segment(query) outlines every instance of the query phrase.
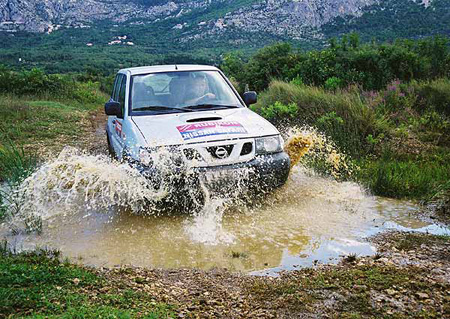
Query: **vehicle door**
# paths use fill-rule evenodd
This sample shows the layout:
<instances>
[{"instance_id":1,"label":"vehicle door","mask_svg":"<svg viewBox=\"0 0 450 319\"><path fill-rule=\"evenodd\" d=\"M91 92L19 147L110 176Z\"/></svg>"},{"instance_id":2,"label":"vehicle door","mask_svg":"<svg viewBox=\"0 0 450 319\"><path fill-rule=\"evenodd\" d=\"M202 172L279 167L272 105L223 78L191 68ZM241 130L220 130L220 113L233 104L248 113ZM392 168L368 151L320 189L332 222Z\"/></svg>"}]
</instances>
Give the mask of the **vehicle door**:
<instances>
[{"instance_id":1,"label":"vehicle door","mask_svg":"<svg viewBox=\"0 0 450 319\"><path fill-rule=\"evenodd\" d=\"M118 159L121 159L124 147L124 134L123 130L126 101L125 97L126 95L127 75L123 74L119 74L117 80L116 78L116 83L112 98L115 101L121 103L122 112L122 116L113 116L112 118L110 130L111 134L110 138L111 144L116 154Z\"/></svg>"}]
</instances>

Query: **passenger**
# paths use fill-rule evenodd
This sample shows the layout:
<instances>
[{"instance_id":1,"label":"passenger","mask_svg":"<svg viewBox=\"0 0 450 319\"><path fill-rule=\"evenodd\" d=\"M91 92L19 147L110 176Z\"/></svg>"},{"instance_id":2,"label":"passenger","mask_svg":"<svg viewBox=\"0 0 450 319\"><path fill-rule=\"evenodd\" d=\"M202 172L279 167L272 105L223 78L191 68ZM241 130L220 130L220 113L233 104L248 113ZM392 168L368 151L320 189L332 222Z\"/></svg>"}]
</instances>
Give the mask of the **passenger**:
<instances>
[{"instance_id":1,"label":"passenger","mask_svg":"<svg viewBox=\"0 0 450 319\"><path fill-rule=\"evenodd\" d=\"M157 101L152 87L148 86L143 82L136 82L134 83L133 84L133 107L142 107L154 105Z\"/></svg>"},{"instance_id":2,"label":"passenger","mask_svg":"<svg viewBox=\"0 0 450 319\"><path fill-rule=\"evenodd\" d=\"M185 104L188 105L195 105L207 102L208 100L212 100L216 98L215 94L211 93L206 79L207 78L198 76L192 79L188 91L186 95L186 99Z\"/></svg>"},{"instance_id":3,"label":"passenger","mask_svg":"<svg viewBox=\"0 0 450 319\"><path fill-rule=\"evenodd\" d=\"M184 103L186 92L186 81L184 78L178 77L180 78L173 78L170 82L169 86L170 98L170 106L179 106Z\"/></svg>"}]
</instances>

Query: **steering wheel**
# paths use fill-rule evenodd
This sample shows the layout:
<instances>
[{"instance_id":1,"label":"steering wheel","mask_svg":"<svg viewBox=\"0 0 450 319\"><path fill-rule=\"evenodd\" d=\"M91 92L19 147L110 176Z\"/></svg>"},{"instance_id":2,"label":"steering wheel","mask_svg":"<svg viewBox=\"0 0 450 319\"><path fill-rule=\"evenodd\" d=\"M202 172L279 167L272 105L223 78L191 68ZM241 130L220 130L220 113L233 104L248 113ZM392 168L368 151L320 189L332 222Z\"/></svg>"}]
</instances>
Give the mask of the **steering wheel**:
<instances>
[{"instance_id":1,"label":"steering wheel","mask_svg":"<svg viewBox=\"0 0 450 319\"><path fill-rule=\"evenodd\" d=\"M212 93L207 93L209 94L206 94L197 101L197 104L205 104L212 101L216 100L216 96Z\"/></svg>"}]
</instances>

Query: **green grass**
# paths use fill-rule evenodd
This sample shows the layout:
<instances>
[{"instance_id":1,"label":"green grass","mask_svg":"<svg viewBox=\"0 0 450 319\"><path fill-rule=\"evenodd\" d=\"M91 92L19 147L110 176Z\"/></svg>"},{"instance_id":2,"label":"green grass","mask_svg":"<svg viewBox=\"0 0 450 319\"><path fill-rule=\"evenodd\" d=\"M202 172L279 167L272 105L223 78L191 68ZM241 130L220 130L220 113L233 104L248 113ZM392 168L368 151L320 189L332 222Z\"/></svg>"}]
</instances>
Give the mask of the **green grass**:
<instances>
[{"instance_id":1,"label":"green grass","mask_svg":"<svg viewBox=\"0 0 450 319\"><path fill-rule=\"evenodd\" d=\"M317 87L313 87L302 85L297 85L280 81L273 81L270 85L269 89L261 94L258 103L252 108L257 112L277 124L282 130L284 126L300 126L305 124L315 126L332 138L335 143L343 150L349 154L357 156L367 153L368 149L366 138L369 134L375 134L376 129L375 112L365 105L359 95L352 92L343 91L329 92Z\"/></svg>"},{"instance_id":2,"label":"green grass","mask_svg":"<svg viewBox=\"0 0 450 319\"><path fill-rule=\"evenodd\" d=\"M0 317L17 318L146 318L168 318L173 315L173 307L167 304L155 303L150 296L142 292L121 288L120 284L111 285L103 278L92 270L61 261L58 252L41 250L28 253L12 254L4 244L0 252L0 313Z\"/></svg>"},{"instance_id":3,"label":"green grass","mask_svg":"<svg viewBox=\"0 0 450 319\"><path fill-rule=\"evenodd\" d=\"M3 185L0 188L0 223L9 215L10 215L17 211L19 204L15 195L10 191L17 188L23 180L29 176L34 171L37 166L37 159L35 155L25 153L24 149L17 146L9 140L7 140L4 147L0 148L0 181Z\"/></svg>"},{"instance_id":4,"label":"green grass","mask_svg":"<svg viewBox=\"0 0 450 319\"><path fill-rule=\"evenodd\" d=\"M0 148L0 181L6 181L10 187L16 186L34 170L37 164L37 158L32 154L26 154L23 148L16 145L10 140L7 139L2 142L6 145Z\"/></svg>"},{"instance_id":5,"label":"green grass","mask_svg":"<svg viewBox=\"0 0 450 319\"><path fill-rule=\"evenodd\" d=\"M73 140L83 135L88 122L89 112L97 112L107 99L106 95L100 91L99 84L90 82L84 83L73 82L74 88L66 95L43 93L35 95L0 95L0 116L6 124L0 130L0 149L6 138L20 145L39 145L39 148L46 147L56 144L62 144L68 141Z\"/></svg>"},{"instance_id":6,"label":"green grass","mask_svg":"<svg viewBox=\"0 0 450 319\"><path fill-rule=\"evenodd\" d=\"M427 199L433 196L450 178L450 160L449 156L445 161L437 160L433 158L400 160L393 157L383 157L376 160L366 160L361 163L358 179L371 190L374 194L394 198L408 198Z\"/></svg>"},{"instance_id":7,"label":"green grass","mask_svg":"<svg viewBox=\"0 0 450 319\"><path fill-rule=\"evenodd\" d=\"M398 198L427 199L448 193L450 176L450 120L448 116L450 108L450 81L446 79L439 79L431 81L404 83L394 82L385 90L378 92L366 92L357 87L330 90L293 83L273 81L267 90L260 95L259 102L252 108L257 112L274 123L280 130L305 124L315 127L331 139L342 153L350 156L360 169L353 176L360 182L366 186L376 195ZM308 162L306 157L304 163L321 172L320 163Z\"/></svg>"}]
</instances>

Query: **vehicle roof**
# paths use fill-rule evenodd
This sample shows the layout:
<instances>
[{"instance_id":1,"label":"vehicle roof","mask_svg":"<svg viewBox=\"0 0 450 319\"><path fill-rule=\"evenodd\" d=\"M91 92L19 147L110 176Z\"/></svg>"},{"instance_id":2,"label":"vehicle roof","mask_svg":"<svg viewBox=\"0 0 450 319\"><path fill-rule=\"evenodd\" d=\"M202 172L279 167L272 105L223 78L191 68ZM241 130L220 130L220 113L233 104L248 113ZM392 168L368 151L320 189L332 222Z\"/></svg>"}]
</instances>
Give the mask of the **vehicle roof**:
<instances>
[{"instance_id":1,"label":"vehicle roof","mask_svg":"<svg viewBox=\"0 0 450 319\"><path fill-rule=\"evenodd\" d=\"M214 66L202 65L156 65L154 66L146 66L121 69L118 73L130 73L131 75L151 73L166 72L193 71L215 71L220 70Z\"/></svg>"}]
</instances>

